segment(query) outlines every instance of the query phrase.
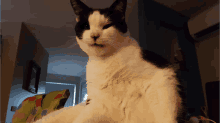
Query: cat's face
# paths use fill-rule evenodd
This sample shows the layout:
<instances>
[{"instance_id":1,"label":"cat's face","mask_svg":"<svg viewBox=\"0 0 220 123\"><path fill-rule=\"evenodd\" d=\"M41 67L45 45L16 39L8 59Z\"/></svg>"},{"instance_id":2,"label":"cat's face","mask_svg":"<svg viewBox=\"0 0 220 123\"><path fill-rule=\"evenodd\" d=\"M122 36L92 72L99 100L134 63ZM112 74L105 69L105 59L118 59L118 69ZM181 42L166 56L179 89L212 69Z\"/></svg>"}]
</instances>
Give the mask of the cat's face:
<instances>
[{"instance_id":1,"label":"cat's face","mask_svg":"<svg viewBox=\"0 0 220 123\"><path fill-rule=\"evenodd\" d=\"M127 32L127 26L125 22L125 13L127 2L126 0L116 0L109 8L103 9L94 9L90 8L84 4L84 3L79 0L71 0L71 3L75 13L77 17L76 19L77 23L75 27L76 35L76 39L80 47L83 51L87 53L88 56L94 56L103 57L111 55L123 46L124 41L122 35Z\"/></svg>"}]
</instances>

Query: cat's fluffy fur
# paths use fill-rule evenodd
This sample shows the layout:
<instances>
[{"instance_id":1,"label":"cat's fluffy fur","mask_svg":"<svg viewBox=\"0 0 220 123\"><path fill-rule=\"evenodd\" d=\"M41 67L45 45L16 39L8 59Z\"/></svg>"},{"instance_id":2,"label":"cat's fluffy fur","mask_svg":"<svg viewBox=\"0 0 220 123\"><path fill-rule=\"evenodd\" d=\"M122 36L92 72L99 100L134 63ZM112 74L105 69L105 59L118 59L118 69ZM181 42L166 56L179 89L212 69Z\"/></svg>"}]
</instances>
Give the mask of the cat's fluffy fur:
<instances>
[{"instance_id":1,"label":"cat's fluffy fur","mask_svg":"<svg viewBox=\"0 0 220 123\"><path fill-rule=\"evenodd\" d=\"M109 9L95 10L88 7L79 0L71 0L74 11L77 16L76 33L77 37L76 38L78 43L82 50L88 54L89 58L87 65L86 71L88 98L91 99L88 105L82 104L72 107L64 108L49 114L36 123L44 122L42 123L176 123L178 113L181 109L182 100L179 95L177 87L178 83L174 69L170 67L161 68L150 62L144 60L141 54L141 49L135 40L126 35L127 27L125 20L126 0L116 0Z\"/></svg>"}]
</instances>

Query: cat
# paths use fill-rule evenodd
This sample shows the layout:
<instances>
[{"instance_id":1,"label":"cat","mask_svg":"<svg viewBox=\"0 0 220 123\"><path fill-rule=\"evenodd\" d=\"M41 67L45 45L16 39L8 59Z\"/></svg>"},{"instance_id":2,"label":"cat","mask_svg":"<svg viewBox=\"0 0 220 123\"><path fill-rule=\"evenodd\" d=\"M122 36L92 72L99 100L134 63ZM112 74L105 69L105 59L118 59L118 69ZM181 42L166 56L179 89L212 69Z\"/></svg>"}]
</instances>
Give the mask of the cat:
<instances>
[{"instance_id":1,"label":"cat","mask_svg":"<svg viewBox=\"0 0 220 123\"><path fill-rule=\"evenodd\" d=\"M108 123L177 123L177 118L181 111L183 101L178 92L179 90L178 86L179 82L176 76L176 69L169 64L161 65L162 59L154 59L159 57L151 52L143 52L137 41L130 36L125 19L127 0L116 0L109 8L103 9L92 9L79 0L71 0L72 7L77 17L75 29L77 42L82 50L89 56L88 62L86 68L87 89L89 101L83 104L76 105L75 107L67 107L51 113L36 122L37 123Z\"/></svg>"}]
</instances>

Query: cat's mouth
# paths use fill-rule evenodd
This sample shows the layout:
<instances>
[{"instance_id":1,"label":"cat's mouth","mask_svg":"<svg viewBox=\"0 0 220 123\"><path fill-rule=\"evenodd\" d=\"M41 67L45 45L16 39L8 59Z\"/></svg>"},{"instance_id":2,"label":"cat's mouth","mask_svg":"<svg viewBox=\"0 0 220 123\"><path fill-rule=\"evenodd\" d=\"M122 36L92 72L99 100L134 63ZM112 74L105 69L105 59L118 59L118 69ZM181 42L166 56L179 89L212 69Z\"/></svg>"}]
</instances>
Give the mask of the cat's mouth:
<instances>
[{"instance_id":1,"label":"cat's mouth","mask_svg":"<svg viewBox=\"0 0 220 123\"><path fill-rule=\"evenodd\" d=\"M95 43L90 46L100 47L104 47L105 45Z\"/></svg>"}]
</instances>

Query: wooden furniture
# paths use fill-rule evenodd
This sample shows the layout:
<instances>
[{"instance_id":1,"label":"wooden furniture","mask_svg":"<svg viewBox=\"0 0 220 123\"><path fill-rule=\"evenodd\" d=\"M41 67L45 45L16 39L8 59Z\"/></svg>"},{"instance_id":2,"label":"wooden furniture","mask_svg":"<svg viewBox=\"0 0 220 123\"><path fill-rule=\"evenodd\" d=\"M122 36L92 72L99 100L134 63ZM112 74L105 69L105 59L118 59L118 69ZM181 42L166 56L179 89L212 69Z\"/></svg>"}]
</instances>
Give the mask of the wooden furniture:
<instances>
[{"instance_id":1,"label":"wooden furniture","mask_svg":"<svg viewBox=\"0 0 220 123\"><path fill-rule=\"evenodd\" d=\"M211 119L215 121L217 123L219 123L219 81L214 81L216 82L210 82L206 83L206 94L208 106L208 111L209 119Z\"/></svg>"}]
</instances>

